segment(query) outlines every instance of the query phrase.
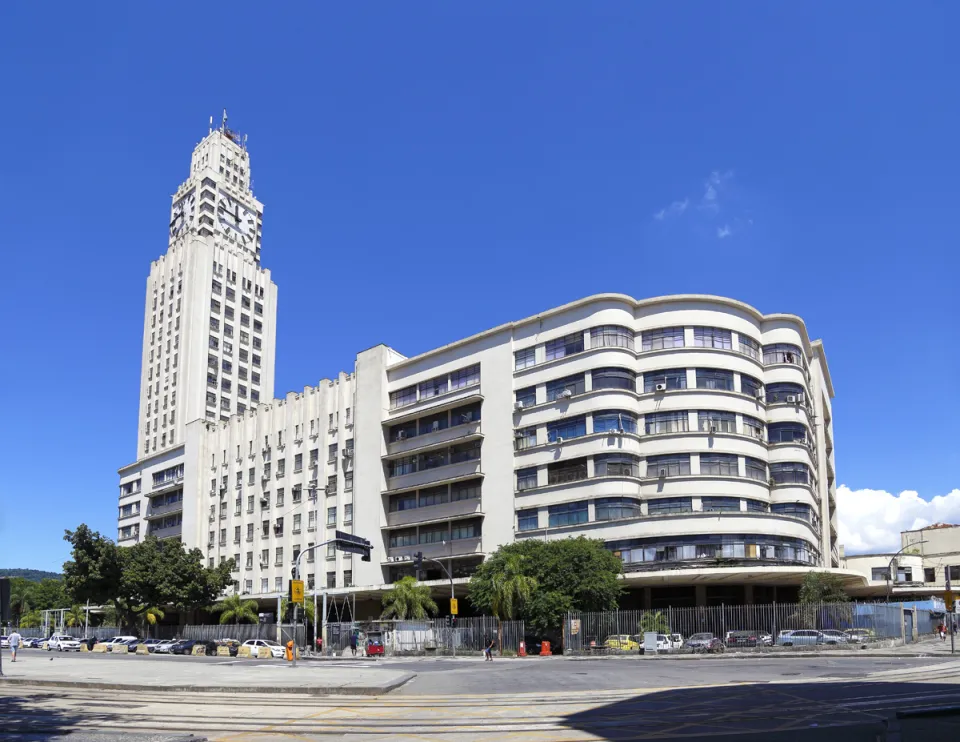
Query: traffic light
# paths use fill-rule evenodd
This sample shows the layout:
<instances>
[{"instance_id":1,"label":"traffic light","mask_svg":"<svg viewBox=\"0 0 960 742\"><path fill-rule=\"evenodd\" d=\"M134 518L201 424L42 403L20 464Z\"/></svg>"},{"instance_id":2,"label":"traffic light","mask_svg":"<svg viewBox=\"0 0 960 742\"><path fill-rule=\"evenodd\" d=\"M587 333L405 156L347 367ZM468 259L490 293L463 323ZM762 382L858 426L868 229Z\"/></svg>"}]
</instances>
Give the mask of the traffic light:
<instances>
[{"instance_id":1,"label":"traffic light","mask_svg":"<svg viewBox=\"0 0 960 742\"><path fill-rule=\"evenodd\" d=\"M423 563L423 556L422 552L417 552L413 555L414 557L414 568L417 580L419 581Z\"/></svg>"},{"instance_id":2,"label":"traffic light","mask_svg":"<svg viewBox=\"0 0 960 742\"><path fill-rule=\"evenodd\" d=\"M445 618L446 626L450 629L453 625L452 621L453 617L454 616L448 615Z\"/></svg>"},{"instance_id":3,"label":"traffic light","mask_svg":"<svg viewBox=\"0 0 960 742\"><path fill-rule=\"evenodd\" d=\"M451 618L451 627L456 629L457 625L457 620L458 620L456 615L453 615L449 618Z\"/></svg>"}]
</instances>

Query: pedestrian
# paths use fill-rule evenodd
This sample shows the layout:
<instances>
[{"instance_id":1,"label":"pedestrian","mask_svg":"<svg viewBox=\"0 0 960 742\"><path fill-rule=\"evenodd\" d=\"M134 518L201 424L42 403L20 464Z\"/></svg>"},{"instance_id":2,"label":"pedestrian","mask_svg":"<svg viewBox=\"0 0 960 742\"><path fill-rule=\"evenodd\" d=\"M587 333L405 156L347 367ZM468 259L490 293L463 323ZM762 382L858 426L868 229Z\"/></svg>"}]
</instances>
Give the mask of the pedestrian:
<instances>
[{"instance_id":1,"label":"pedestrian","mask_svg":"<svg viewBox=\"0 0 960 742\"><path fill-rule=\"evenodd\" d=\"M356 657L357 652L357 648L358 638L356 632L352 632L350 638L350 645L351 651L353 656Z\"/></svg>"},{"instance_id":2,"label":"pedestrian","mask_svg":"<svg viewBox=\"0 0 960 742\"><path fill-rule=\"evenodd\" d=\"M13 662L17 662L17 652L22 640L22 637L15 628L13 633L9 635L8 640L11 652Z\"/></svg>"},{"instance_id":3,"label":"pedestrian","mask_svg":"<svg viewBox=\"0 0 960 742\"><path fill-rule=\"evenodd\" d=\"M944 624L940 623L938 627L938 632L942 642L945 641L946 636L946 632Z\"/></svg>"},{"instance_id":4,"label":"pedestrian","mask_svg":"<svg viewBox=\"0 0 960 742\"><path fill-rule=\"evenodd\" d=\"M484 651L485 657L485 661L492 661L492 651L495 645L494 639L490 638L487 642Z\"/></svg>"}]
</instances>

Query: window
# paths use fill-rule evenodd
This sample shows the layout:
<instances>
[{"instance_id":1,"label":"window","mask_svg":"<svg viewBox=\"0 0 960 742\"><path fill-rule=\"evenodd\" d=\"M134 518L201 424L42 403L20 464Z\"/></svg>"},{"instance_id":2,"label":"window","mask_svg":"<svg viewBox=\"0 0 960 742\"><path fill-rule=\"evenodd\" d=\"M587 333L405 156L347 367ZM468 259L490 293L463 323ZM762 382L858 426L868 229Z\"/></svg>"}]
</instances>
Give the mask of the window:
<instances>
[{"instance_id":1,"label":"window","mask_svg":"<svg viewBox=\"0 0 960 742\"><path fill-rule=\"evenodd\" d=\"M807 438L807 431L803 424L796 423L771 423L767 426L768 438L769 443L804 443Z\"/></svg>"},{"instance_id":2,"label":"window","mask_svg":"<svg viewBox=\"0 0 960 742\"><path fill-rule=\"evenodd\" d=\"M703 327L694 327L694 345L697 347L703 347L721 349L732 349L731 331L719 328Z\"/></svg>"},{"instance_id":3,"label":"window","mask_svg":"<svg viewBox=\"0 0 960 742\"><path fill-rule=\"evenodd\" d=\"M518 527L518 531L522 532L527 531L535 530L539 527L538 518L538 510L534 509L517 511Z\"/></svg>"},{"instance_id":4,"label":"window","mask_svg":"<svg viewBox=\"0 0 960 742\"><path fill-rule=\"evenodd\" d=\"M559 359L573 354L582 352L584 349L582 333L574 333L545 343L545 360L547 361Z\"/></svg>"},{"instance_id":5,"label":"window","mask_svg":"<svg viewBox=\"0 0 960 742\"><path fill-rule=\"evenodd\" d=\"M424 489L419 491L419 507L425 507L442 504L449 501L449 495L446 484L441 486Z\"/></svg>"},{"instance_id":6,"label":"window","mask_svg":"<svg viewBox=\"0 0 960 742\"><path fill-rule=\"evenodd\" d=\"M419 544L439 543L448 539L448 532L447 524L441 524L432 526L421 526L419 534Z\"/></svg>"},{"instance_id":7,"label":"window","mask_svg":"<svg viewBox=\"0 0 960 742\"><path fill-rule=\"evenodd\" d=\"M388 477L394 477L417 472L418 456L408 456L388 461Z\"/></svg>"},{"instance_id":8,"label":"window","mask_svg":"<svg viewBox=\"0 0 960 742\"><path fill-rule=\"evenodd\" d=\"M416 421L412 421L392 426L389 430L389 441L394 442L408 438L414 437L418 434Z\"/></svg>"},{"instance_id":9,"label":"window","mask_svg":"<svg viewBox=\"0 0 960 742\"><path fill-rule=\"evenodd\" d=\"M451 425L455 426L478 421L481 419L481 403L475 403L452 409L450 415Z\"/></svg>"},{"instance_id":10,"label":"window","mask_svg":"<svg viewBox=\"0 0 960 742\"><path fill-rule=\"evenodd\" d=\"M632 413L619 411L604 411L593 413L593 433L614 432L637 433L637 419Z\"/></svg>"},{"instance_id":11,"label":"window","mask_svg":"<svg viewBox=\"0 0 960 742\"><path fill-rule=\"evenodd\" d=\"M702 369L698 368L696 372L697 389L705 389L734 391L733 372L716 369Z\"/></svg>"},{"instance_id":12,"label":"window","mask_svg":"<svg viewBox=\"0 0 960 742\"><path fill-rule=\"evenodd\" d=\"M766 402L769 404L798 404L803 402L804 398L804 388L798 384L786 382L768 384L766 388Z\"/></svg>"},{"instance_id":13,"label":"window","mask_svg":"<svg viewBox=\"0 0 960 742\"><path fill-rule=\"evenodd\" d=\"M951 582L956 580L960 580L960 566L948 566L948 572Z\"/></svg>"},{"instance_id":14,"label":"window","mask_svg":"<svg viewBox=\"0 0 960 742\"><path fill-rule=\"evenodd\" d=\"M610 476L639 477L639 457L628 454L614 453L612 454L598 454L594 456L594 466L595 476Z\"/></svg>"},{"instance_id":15,"label":"window","mask_svg":"<svg viewBox=\"0 0 960 742\"><path fill-rule=\"evenodd\" d=\"M614 325L606 325L591 329L591 348L604 347L620 347L634 349L634 335L633 331L625 327Z\"/></svg>"},{"instance_id":16,"label":"window","mask_svg":"<svg viewBox=\"0 0 960 742\"><path fill-rule=\"evenodd\" d=\"M935 568L923 568L924 576L924 582L929 583L936 582L936 572Z\"/></svg>"},{"instance_id":17,"label":"window","mask_svg":"<svg viewBox=\"0 0 960 742\"><path fill-rule=\"evenodd\" d=\"M520 492L537 487L538 476L536 467L531 467L518 470L516 474L517 480L517 491Z\"/></svg>"},{"instance_id":18,"label":"window","mask_svg":"<svg viewBox=\"0 0 960 742\"><path fill-rule=\"evenodd\" d=\"M479 459L481 454L481 440L465 443L450 447L449 463L454 464ZM438 463L437 467L444 464Z\"/></svg>"},{"instance_id":19,"label":"window","mask_svg":"<svg viewBox=\"0 0 960 742\"><path fill-rule=\"evenodd\" d=\"M316 529L317 511L310 511L308 514L308 530L312 531Z\"/></svg>"},{"instance_id":20,"label":"window","mask_svg":"<svg viewBox=\"0 0 960 742\"><path fill-rule=\"evenodd\" d=\"M586 459L575 459L548 465L548 485L562 484L582 480L587 478L587 464Z\"/></svg>"},{"instance_id":21,"label":"window","mask_svg":"<svg viewBox=\"0 0 960 742\"><path fill-rule=\"evenodd\" d=\"M683 476L690 475L690 459L689 454L669 454L671 455L653 456L647 457L647 477L662 477Z\"/></svg>"},{"instance_id":22,"label":"window","mask_svg":"<svg viewBox=\"0 0 960 742\"><path fill-rule=\"evenodd\" d=\"M620 497L610 497L608 498L598 498L595 502L595 520L599 521L616 520L628 518L641 517L641 508L640 501L632 498Z\"/></svg>"},{"instance_id":23,"label":"window","mask_svg":"<svg viewBox=\"0 0 960 742\"><path fill-rule=\"evenodd\" d=\"M648 515L664 515L688 513L692 512L692 498L664 498L648 502Z\"/></svg>"},{"instance_id":24,"label":"window","mask_svg":"<svg viewBox=\"0 0 960 742\"><path fill-rule=\"evenodd\" d=\"M296 453L294 460L294 473L302 471L302 460L303 458L302 453Z\"/></svg>"},{"instance_id":25,"label":"window","mask_svg":"<svg viewBox=\"0 0 960 742\"><path fill-rule=\"evenodd\" d=\"M670 412L660 412L645 415L645 431L647 435L674 433L687 431L689 424L689 416L687 411L674 411Z\"/></svg>"},{"instance_id":26,"label":"window","mask_svg":"<svg viewBox=\"0 0 960 742\"><path fill-rule=\"evenodd\" d=\"M517 405L521 407L531 407L536 405L536 387L529 387L515 391L515 400Z\"/></svg>"},{"instance_id":27,"label":"window","mask_svg":"<svg viewBox=\"0 0 960 742\"><path fill-rule=\"evenodd\" d=\"M809 481L809 471L806 464L795 462L772 462L769 466L771 479L777 484L807 484Z\"/></svg>"},{"instance_id":28,"label":"window","mask_svg":"<svg viewBox=\"0 0 960 742\"><path fill-rule=\"evenodd\" d=\"M398 512L415 509L417 508L417 497L416 493L403 493L405 494L396 495L390 498L389 505L389 512Z\"/></svg>"},{"instance_id":29,"label":"window","mask_svg":"<svg viewBox=\"0 0 960 742\"><path fill-rule=\"evenodd\" d=\"M332 526L336 525L337 508L334 506L327 508L326 526Z\"/></svg>"},{"instance_id":30,"label":"window","mask_svg":"<svg viewBox=\"0 0 960 742\"><path fill-rule=\"evenodd\" d=\"M481 496L481 480L469 480L455 483L451 486L450 501L457 501L471 499L479 499Z\"/></svg>"},{"instance_id":31,"label":"window","mask_svg":"<svg viewBox=\"0 0 960 742\"><path fill-rule=\"evenodd\" d=\"M706 453L700 454L700 475L738 476L738 469L737 456L732 454Z\"/></svg>"},{"instance_id":32,"label":"window","mask_svg":"<svg viewBox=\"0 0 960 742\"><path fill-rule=\"evenodd\" d=\"M617 368L601 368L592 370L592 387L594 390L603 389L623 389L632 391L636 391L636 376L634 372L625 369Z\"/></svg>"},{"instance_id":33,"label":"window","mask_svg":"<svg viewBox=\"0 0 960 742\"><path fill-rule=\"evenodd\" d=\"M643 374L644 387L644 393L650 393L658 391L657 387L662 385L667 390L687 389L687 374L685 369L667 369L658 371L648 372Z\"/></svg>"},{"instance_id":34,"label":"window","mask_svg":"<svg viewBox=\"0 0 960 742\"><path fill-rule=\"evenodd\" d=\"M452 372L450 376L450 389L461 389L480 384L480 364L474 364L474 365Z\"/></svg>"},{"instance_id":35,"label":"window","mask_svg":"<svg viewBox=\"0 0 960 742\"><path fill-rule=\"evenodd\" d=\"M449 427L449 421L447 412L443 412L420 419L419 424L419 434L422 435L443 430Z\"/></svg>"},{"instance_id":36,"label":"window","mask_svg":"<svg viewBox=\"0 0 960 742\"><path fill-rule=\"evenodd\" d=\"M220 320L211 317L209 321L209 326L212 331L219 331L220 327Z\"/></svg>"},{"instance_id":37,"label":"window","mask_svg":"<svg viewBox=\"0 0 960 742\"><path fill-rule=\"evenodd\" d=\"M643 351L660 350L664 349L684 347L684 327L670 327L649 331L642 332L642 342L641 347Z\"/></svg>"},{"instance_id":38,"label":"window","mask_svg":"<svg viewBox=\"0 0 960 742\"><path fill-rule=\"evenodd\" d=\"M747 512L762 512L764 513L769 512L769 505L765 502L749 499L746 502L746 508Z\"/></svg>"},{"instance_id":39,"label":"window","mask_svg":"<svg viewBox=\"0 0 960 742\"><path fill-rule=\"evenodd\" d=\"M275 566L283 566L283 547L276 547L275 554Z\"/></svg>"},{"instance_id":40,"label":"window","mask_svg":"<svg viewBox=\"0 0 960 742\"><path fill-rule=\"evenodd\" d=\"M763 399L763 384L755 378L745 374L741 374L740 378L741 384L741 393L754 398L759 399Z\"/></svg>"},{"instance_id":41,"label":"window","mask_svg":"<svg viewBox=\"0 0 960 742\"><path fill-rule=\"evenodd\" d=\"M420 383L419 388L419 393L420 399L425 399L444 394L448 391L448 381L445 376L436 378Z\"/></svg>"},{"instance_id":42,"label":"window","mask_svg":"<svg viewBox=\"0 0 960 742\"><path fill-rule=\"evenodd\" d=\"M568 503L550 506L548 510L549 516L549 527L559 527L575 525L588 522L588 504L585 500L580 502Z\"/></svg>"},{"instance_id":43,"label":"window","mask_svg":"<svg viewBox=\"0 0 960 742\"><path fill-rule=\"evenodd\" d=\"M890 573L887 567L874 567L871 571L871 579L874 581L888 581L890 578Z\"/></svg>"},{"instance_id":44,"label":"window","mask_svg":"<svg viewBox=\"0 0 960 742\"><path fill-rule=\"evenodd\" d=\"M481 528L479 520L468 520L464 521L459 521L451 524L451 529L450 536L451 540L458 540L472 538L479 538L481 534Z\"/></svg>"},{"instance_id":45,"label":"window","mask_svg":"<svg viewBox=\"0 0 960 742\"><path fill-rule=\"evenodd\" d=\"M301 533L302 515L298 513L293 515L293 522L292 527L293 533Z\"/></svg>"},{"instance_id":46,"label":"window","mask_svg":"<svg viewBox=\"0 0 960 742\"><path fill-rule=\"evenodd\" d=\"M337 475L329 475L327 479L325 490L325 494L330 495L336 494L337 486Z\"/></svg>"},{"instance_id":47,"label":"window","mask_svg":"<svg viewBox=\"0 0 960 742\"><path fill-rule=\"evenodd\" d=\"M750 457L745 457L745 477L760 481L766 482L768 478L767 476L766 465L762 460Z\"/></svg>"},{"instance_id":48,"label":"window","mask_svg":"<svg viewBox=\"0 0 960 742\"><path fill-rule=\"evenodd\" d=\"M764 440L764 423L758 419L750 416L743 415L743 434L750 436L760 440Z\"/></svg>"},{"instance_id":49,"label":"window","mask_svg":"<svg viewBox=\"0 0 960 742\"><path fill-rule=\"evenodd\" d=\"M344 474L344 491L353 491L353 481L354 475L352 471L349 471Z\"/></svg>"},{"instance_id":50,"label":"window","mask_svg":"<svg viewBox=\"0 0 960 742\"><path fill-rule=\"evenodd\" d=\"M333 443L328 446L328 463L336 463L338 455L338 443Z\"/></svg>"},{"instance_id":51,"label":"window","mask_svg":"<svg viewBox=\"0 0 960 742\"><path fill-rule=\"evenodd\" d=\"M417 402L417 397L416 386L411 386L390 393L390 408L393 409L405 406Z\"/></svg>"},{"instance_id":52,"label":"window","mask_svg":"<svg viewBox=\"0 0 960 742\"><path fill-rule=\"evenodd\" d=\"M805 365L802 353L800 348L793 344L782 344L763 345L763 362L765 365L778 364L786 364Z\"/></svg>"},{"instance_id":53,"label":"window","mask_svg":"<svg viewBox=\"0 0 960 742\"><path fill-rule=\"evenodd\" d=\"M353 507L352 503L344 504L344 524L352 524Z\"/></svg>"},{"instance_id":54,"label":"window","mask_svg":"<svg viewBox=\"0 0 960 742\"><path fill-rule=\"evenodd\" d=\"M546 398L548 402L584 393L585 389L585 378L583 374L567 377L546 383Z\"/></svg>"},{"instance_id":55,"label":"window","mask_svg":"<svg viewBox=\"0 0 960 742\"><path fill-rule=\"evenodd\" d=\"M326 573L326 588L336 588L336 575L335 571L331 571Z\"/></svg>"},{"instance_id":56,"label":"window","mask_svg":"<svg viewBox=\"0 0 960 742\"><path fill-rule=\"evenodd\" d=\"M702 503L702 510L705 512L739 512L741 509L739 498L722 497L703 497L701 501Z\"/></svg>"},{"instance_id":57,"label":"window","mask_svg":"<svg viewBox=\"0 0 960 742\"><path fill-rule=\"evenodd\" d=\"M586 435L586 420L585 416L580 416L575 418L564 419L551 423L547 425L547 440L550 442L556 442L561 438L565 440L580 437Z\"/></svg>"},{"instance_id":58,"label":"window","mask_svg":"<svg viewBox=\"0 0 960 742\"><path fill-rule=\"evenodd\" d=\"M776 514L800 518L808 522L812 522L812 514L810 505L796 503L775 503L771 505L771 513Z\"/></svg>"},{"instance_id":59,"label":"window","mask_svg":"<svg viewBox=\"0 0 960 742\"><path fill-rule=\"evenodd\" d=\"M736 433L736 417L734 413L721 411L700 411L698 414L698 423L700 432L713 432Z\"/></svg>"},{"instance_id":60,"label":"window","mask_svg":"<svg viewBox=\"0 0 960 742\"><path fill-rule=\"evenodd\" d=\"M757 360L760 360L760 344L756 341L741 333L738 333L739 352Z\"/></svg>"},{"instance_id":61,"label":"window","mask_svg":"<svg viewBox=\"0 0 960 742\"><path fill-rule=\"evenodd\" d=\"M515 370L521 370L535 365L535 347L514 352L515 360Z\"/></svg>"}]
</instances>

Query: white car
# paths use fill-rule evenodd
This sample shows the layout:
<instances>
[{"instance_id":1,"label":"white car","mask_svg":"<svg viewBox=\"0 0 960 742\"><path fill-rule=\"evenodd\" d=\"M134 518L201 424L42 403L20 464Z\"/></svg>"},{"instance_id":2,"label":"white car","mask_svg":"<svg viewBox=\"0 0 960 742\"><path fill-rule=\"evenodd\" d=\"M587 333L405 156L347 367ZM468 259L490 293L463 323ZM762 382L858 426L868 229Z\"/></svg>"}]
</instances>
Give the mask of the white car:
<instances>
[{"instance_id":1,"label":"white car","mask_svg":"<svg viewBox=\"0 0 960 742\"><path fill-rule=\"evenodd\" d=\"M125 644L129 642L136 641L138 637L132 636L116 636L102 643L106 645L112 649L113 645L118 644Z\"/></svg>"},{"instance_id":2,"label":"white car","mask_svg":"<svg viewBox=\"0 0 960 742\"><path fill-rule=\"evenodd\" d=\"M158 643L154 646L153 653L156 654L169 654L171 647L179 641L178 639L173 639L169 640L164 640Z\"/></svg>"},{"instance_id":3,"label":"white car","mask_svg":"<svg viewBox=\"0 0 960 742\"><path fill-rule=\"evenodd\" d=\"M49 652L55 649L59 651L80 651L80 642L72 636L59 634L55 634L47 641L47 648Z\"/></svg>"},{"instance_id":4,"label":"white car","mask_svg":"<svg viewBox=\"0 0 960 742\"><path fill-rule=\"evenodd\" d=\"M268 647L271 651L273 658L284 658L284 650L282 646L276 642L269 640L248 640L243 643L243 646L251 647L251 654L256 655L259 647Z\"/></svg>"}]
</instances>

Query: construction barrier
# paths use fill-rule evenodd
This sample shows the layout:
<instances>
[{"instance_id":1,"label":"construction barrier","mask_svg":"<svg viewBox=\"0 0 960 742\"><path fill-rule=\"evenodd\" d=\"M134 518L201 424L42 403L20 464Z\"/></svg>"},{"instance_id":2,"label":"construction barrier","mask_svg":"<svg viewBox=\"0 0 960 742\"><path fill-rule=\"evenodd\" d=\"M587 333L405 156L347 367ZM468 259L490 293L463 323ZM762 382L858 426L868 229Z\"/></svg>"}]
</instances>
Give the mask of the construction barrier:
<instances>
[{"instance_id":1,"label":"construction barrier","mask_svg":"<svg viewBox=\"0 0 960 742\"><path fill-rule=\"evenodd\" d=\"M89 652L90 650L89 645L85 642L81 644L80 651L83 652Z\"/></svg>"},{"instance_id":2,"label":"construction barrier","mask_svg":"<svg viewBox=\"0 0 960 742\"><path fill-rule=\"evenodd\" d=\"M108 652L108 645L100 643L96 643L93 648L91 652L98 653L104 653Z\"/></svg>"},{"instance_id":3,"label":"construction barrier","mask_svg":"<svg viewBox=\"0 0 960 742\"><path fill-rule=\"evenodd\" d=\"M149 654L149 649L147 645L142 643L137 645L135 652L135 654L140 655L145 655Z\"/></svg>"},{"instance_id":4,"label":"construction barrier","mask_svg":"<svg viewBox=\"0 0 960 742\"><path fill-rule=\"evenodd\" d=\"M41 646L42 649L45 650L49 650L49 643L46 641L44 641Z\"/></svg>"},{"instance_id":5,"label":"construction barrier","mask_svg":"<svg viewBox=\"0 0 960 742\"><path fill-rule=\"evenodd\" d=\"M221 645L217 647L217 656L225 656L230 657L230 651L228 646ZM249 656L249 650L246 655ZM239 650L237 655L240 656Z\"/></svg>"},{"instance_id":6,"label":"construction barrier","mask_svg":"<svg viewBox=\"0 0 960 742\"><path fill-rule=\"evenodd\" d=\"M206 646L198 644L194 645L191 652L192 656L206 656Z\"/></svg>"},{"instance_id":7,"label":"construction barrier","mask_svg":"<svg viewBox=\"0 0 960 742\"><path fill-rule=\"evenodd\" d=\"M238 650L237 658L251 658L251 646L241 645Z\"/></svg>"},{"instance_id":8,"label":"construction barrier","mask_svg":"<svg viewBox=\"0 0 960 742\"><path fill-rule=\"evenodd\" d=\"M257 653L257 658L264 659L269 659L273 657L272 652L270 648L263 646L259 646Z\"/></svg>"},{"instance_id":9,"label":"construction barrier","mask_svg":"<svg viewBox=\"0 0 960 742\"><path fill-rule=\"evenodd\" d=\"M129 654L129 646L124 644L115 644L111 645L110 652L112 653Z\"/></svg>"}]
</instances>

